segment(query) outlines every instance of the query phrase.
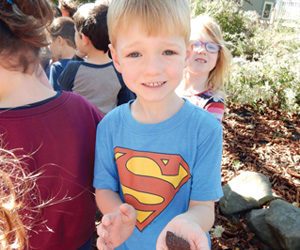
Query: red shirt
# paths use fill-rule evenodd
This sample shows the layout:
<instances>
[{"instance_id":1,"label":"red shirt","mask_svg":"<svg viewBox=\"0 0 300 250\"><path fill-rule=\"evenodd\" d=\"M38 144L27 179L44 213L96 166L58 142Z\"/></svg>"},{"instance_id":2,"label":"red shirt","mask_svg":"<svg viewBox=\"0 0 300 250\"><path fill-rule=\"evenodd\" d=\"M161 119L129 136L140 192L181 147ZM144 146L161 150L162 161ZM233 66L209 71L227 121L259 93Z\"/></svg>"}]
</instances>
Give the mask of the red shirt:
<instances>
[{"instance_id":1,"label":"red shirt","mask_svg":"<svg viewBox=\"0 0 300 250\"><path fill-rule=\"evenodd\" d=\"M26 212L24 219L25 225L30 215L34 217L35 224L29 234L29 249L54 250L76 250L90 238L94 231L95 214L96 208L92 185L94 161L94 152L96 127L102 116L99 111L82 97L72 93L62 92L62 94L44 101L29 106L16 109L0 109L0 134L3 140L3 146L7 149L17 149L17 155L27 155L25 162L30 171L41 173L36 183L40 193L41 201L50 203L43 206L40 216ZM32 202L36 205L37 201L27 201Z\"/></svg>"}]
</instances>

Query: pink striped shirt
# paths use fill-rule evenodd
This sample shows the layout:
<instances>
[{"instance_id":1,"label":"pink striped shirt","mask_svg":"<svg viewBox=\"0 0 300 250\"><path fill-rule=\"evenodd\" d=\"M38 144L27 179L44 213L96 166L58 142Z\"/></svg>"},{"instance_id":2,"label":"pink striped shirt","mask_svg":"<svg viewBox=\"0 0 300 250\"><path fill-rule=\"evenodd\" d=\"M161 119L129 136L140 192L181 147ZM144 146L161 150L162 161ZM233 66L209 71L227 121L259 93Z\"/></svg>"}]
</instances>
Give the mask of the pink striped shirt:
<instances>
[{"instance_id":1,"label":"pink striped shirt","mask_svg":"<svg viewBox=\"0 0 300 250\"><path fill-rule=\"evenodd\" d=\"M211 90L207 90L203 92L184 92L183 97L187 98L191 103L204 109L211 113L221 122L223 118L225 107L224 100L222 97L215 95Z\"/></svg>"}]
</instances>

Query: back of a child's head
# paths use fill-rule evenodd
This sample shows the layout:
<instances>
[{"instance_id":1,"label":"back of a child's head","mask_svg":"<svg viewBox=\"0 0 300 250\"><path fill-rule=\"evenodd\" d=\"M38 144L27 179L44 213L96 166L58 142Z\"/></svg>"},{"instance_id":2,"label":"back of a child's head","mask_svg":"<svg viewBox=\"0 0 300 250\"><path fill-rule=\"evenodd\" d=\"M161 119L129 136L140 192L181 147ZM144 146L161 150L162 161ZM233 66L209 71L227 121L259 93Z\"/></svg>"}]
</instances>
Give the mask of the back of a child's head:
<instances>
[{"instance_id":1,"label":"back of a child's head","mask_svg":"<svg viewBox=\"0 0 300 250\"><path fill-rule=\"evenodd\" d=\"M108 6L104 4L87 3L79 7L73 17L75 24L77 32L82 34L89 38L94 47L98 50L104 51L106 53L108 50L109 40L107 26L107 14Z\"/></svg>"},{"instance_id":2,"label":"back of a child's head","mask_svg":"<svg viewBox=\"0 0 300 250\"><path fill-rule=\"evenodd\" d=\"M200 15L196 17L191 20L191 36L190 38L191 42L197 40L201 37L207 37L214 42L222 47L219 52L218 57L215 68L210 72L208 81L211 89L215 90L222 89L224 83L224 79L228 70L231 58L231 55L229 51L223 38L222 31L220 26L214 18L210 16L203 14L205 15Z\"/></svg>"},{"instance_id":3,"label":"back of a child's head","mask_svg":"<svg viewBox=\"0 0 300 250\"><path fill-rule=\"evenodd\" d=\"M40 48L48 45L46 30L46 26L50 24L53 18L53 13L51 4L46 0L27 1L19 0L14 0L8 1L4 0L0 2L0 59L0 65L11 70L15 70L23 72L27 72L33 65L38 64L38 56Z\"/></svg>"},{"instance_id":4,"label":"back of a child's head","mask_svg":"<svg viewBox=\"0 0 300 250\"><path fill-rule=\"evenodd\" d=\"M75 32L74 21L69 17L58 17L54 19L52 23L48 29L50 35L52 39L53 40L60 36L62 38L63 38L70 47L76 48L75 41Z\"/></svg>"},{"instance_id":5,"label":"back of a child's head","mask_svg":"<svg viewBox=\"0 0 300 250\"><path fill-rule=\"evenodd\" d=\"M113 45L115 45L117 36L120 30L125 31L130 28L132 24L138 24L150 35L158 35L162 34L169 35L177 35L182 36L187 44L190 36L190 15L189 2L185 0L112 0L109 6L108 15L108 28L110 40Z\"/></svg>"},{"instance_id":6,"label":"back of a child's head","mask_svg":"<svg viewBox=\"0 0 300 250\"><path fill-rule=\"evenodd\" d=\"M69 17L73 17L73 16L77 10L79 5L79 2L76 0L59 0L59 5L60 9L62 9L67 12Z\"/></svg>"}]
</instances>

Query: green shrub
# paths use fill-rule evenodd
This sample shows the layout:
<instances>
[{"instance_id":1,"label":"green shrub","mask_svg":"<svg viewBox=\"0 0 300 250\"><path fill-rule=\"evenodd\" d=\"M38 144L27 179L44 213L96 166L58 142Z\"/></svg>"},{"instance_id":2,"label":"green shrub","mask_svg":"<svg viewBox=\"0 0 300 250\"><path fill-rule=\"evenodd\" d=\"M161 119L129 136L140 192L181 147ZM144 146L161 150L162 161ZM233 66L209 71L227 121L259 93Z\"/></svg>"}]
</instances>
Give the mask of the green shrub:
<instances>
[{"instance_id":1,"label":"green shrub","mask_svg":"<svg viewBox=\"0 0 300 250\"><path fill-rule=\"evenodd\" d=\"M231 76L227 84L227 89L228 99L234 102L245 104L245 103L250 104L255 107L260 108L257 104L262 102L269 106L274 106L288 111L299 112L300 108L300 75L299 70L300 66L299 59L300 53L294 55L290 54L286 54L279 57L274 53L267 53L256 60L255 62L240 58L235 58L232 69Z\"/></svg>"}]
</instances>

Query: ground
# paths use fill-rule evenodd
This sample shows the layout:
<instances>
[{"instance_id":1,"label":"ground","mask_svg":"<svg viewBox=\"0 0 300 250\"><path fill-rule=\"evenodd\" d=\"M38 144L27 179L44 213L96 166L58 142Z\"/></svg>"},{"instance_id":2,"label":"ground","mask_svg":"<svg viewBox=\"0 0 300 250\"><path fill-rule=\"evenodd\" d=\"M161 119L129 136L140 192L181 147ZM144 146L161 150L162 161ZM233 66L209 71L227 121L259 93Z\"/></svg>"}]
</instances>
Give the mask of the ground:
<instances>
[{"instance_id":1,"label":"ground","mask_svg":"<svg viewBox=\"0 0 300 250\"><path fill-rule=\"evenodd\" d=\"M276 107L272 108L265 108L258 112L248 105L237 105L229 104L223 121L224 129L224 145L222 167L222 181L224 185L241 171L246 170L259 172L265 175L270 179L274 193L291 203L299 206L300 192L300 149L299 145L300 137L300 119L299 115L285 113ZM219 212L218 205L216 211L217 215L215 225L220 226L225 230L220 238L213 238L213 249L246 249L250 250L263 249L263 245L248 228L242 215L233 222L229 220Z\"/></svg>"}]
</instances>

